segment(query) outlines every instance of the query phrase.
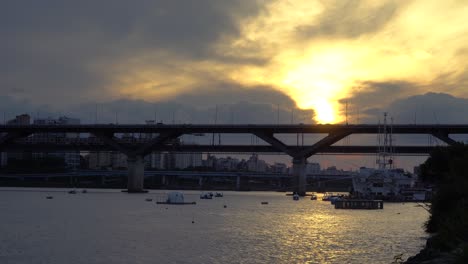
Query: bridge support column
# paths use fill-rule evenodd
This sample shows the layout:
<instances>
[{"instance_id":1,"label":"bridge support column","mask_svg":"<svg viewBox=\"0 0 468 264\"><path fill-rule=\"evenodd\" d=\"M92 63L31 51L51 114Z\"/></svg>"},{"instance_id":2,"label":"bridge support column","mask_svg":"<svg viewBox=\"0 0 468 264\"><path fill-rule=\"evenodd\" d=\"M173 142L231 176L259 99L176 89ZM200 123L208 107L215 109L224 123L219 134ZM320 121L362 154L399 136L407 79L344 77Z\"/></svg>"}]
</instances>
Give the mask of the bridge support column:
<instances>
[{"instance_id":1,"label":"bridge support column","mask_svg":"<svg viewBox=\"0 0 468 264\"><path fill-rule=\"evenodd\" d=\"M144 183L144 161L143 156L138 155L136 156L128 156L127 160L128 166L128 183L127 188L129 193L136 193L147 192L143 189Z\"/></svg>"},{"instance_id":2,"label":"bridge support column","mask_svg":"<svg viewBox=\"0 0 468 264\"><path fill-rule=\"evenodd\" d=\"M307 186L306 179L306 169L307 159L305 158L293 158L293 178L294 186L293 190L301 196L305 196L306 192L306 184Z\"/></svg>"}]
</instances>

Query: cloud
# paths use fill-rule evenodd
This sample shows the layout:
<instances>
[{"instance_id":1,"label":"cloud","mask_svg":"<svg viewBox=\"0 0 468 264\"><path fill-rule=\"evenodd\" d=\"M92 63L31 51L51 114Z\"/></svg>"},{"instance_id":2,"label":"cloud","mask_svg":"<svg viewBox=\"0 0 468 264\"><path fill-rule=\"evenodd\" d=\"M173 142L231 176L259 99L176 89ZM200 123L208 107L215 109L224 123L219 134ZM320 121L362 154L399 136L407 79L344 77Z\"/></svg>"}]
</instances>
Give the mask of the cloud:
<instances>
[{"instance_id":1,"label":"cloud","mask_svg":"<svg viewBox=\"0 0 468 264\"><path fill-rule=\"evenodd\" d=\"M39 2L6 1L0 12L0 32L6 41L0 42L0 90L4 96L46 104L51 103L64 106L71 103L125 99L160 102L184 99L212 103L213 99L194 96L198 91L220 100L232 89L242 90L237 95L256 91L260 87L285 95L301 109L314 109L314 119L319 122L344 122L343 100L350 99L353 107L362 109L362 113L370 115L383 103L430 91L448 93L458 97L468 97L467 51L468 27L465 22L468 6L462 1L416 1L410 2L388 1L344 1L284 0L256 1L246 0L228 1L206 0L193 2L160 0L156 1L66 1L47 0Z\"/></svg>"}]
</instances>

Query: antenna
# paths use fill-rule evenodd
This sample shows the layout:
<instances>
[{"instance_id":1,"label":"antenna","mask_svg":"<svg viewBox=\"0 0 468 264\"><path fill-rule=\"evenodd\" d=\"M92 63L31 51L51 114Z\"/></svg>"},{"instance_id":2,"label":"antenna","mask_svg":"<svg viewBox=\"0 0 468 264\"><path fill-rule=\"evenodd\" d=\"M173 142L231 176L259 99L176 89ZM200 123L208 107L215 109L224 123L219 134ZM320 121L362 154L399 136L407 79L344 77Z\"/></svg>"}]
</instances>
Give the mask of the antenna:
<instances>
[{"instance_id":1,"label":"antenna","mask_svg":"<svg viewBox=\"0 0 468 264\"><path fill-rule=\"evenodd\" d=\"M95 109L95 124L99 123L98 122L98 104L96 104Z\"/></svg>"},{"instance_id":2,"label":"antenna","mask_svg":"<svg viewBox=\"0 0 468 264\"><path fill-rule=\"evenodd\" d=\"M157 105L155 105L154 108L154 119L156 125L157 122Z\"/></svg>"},{"instance_id":3,"label":"antenna","mask_svg":"<svg viewBox=\"0 0 468 264\"><path fill-rule=\"evenodd\" d=\"M216 105L215 110L214 123L216 126L217 122L217 117L218 109L218 105ZM215 143L215 133L212 133L212 145L216 144Z\"/></svg>"},{"instance_id":4,"label":"antenna","mask_svg":"<svg viewBox=\"0 0 468 264\"><path fill-rule=\"evenodd\" d=\"M277 123L279 126L279 113L280 109L279 108L279 104L277 104Z\"/></svg>"},{"instance_id":5,"label":"antenna","mask_svg":"<svg viewBox=\"0 0 468 264\"><path fill-rule=\"evenodd\" d=\"M294 122L294 107L291 111L291 124L295 123Z\"/></svg>"},{"instance_id":6,"label":"antenna","mask_svg":"<svg viewBox=\"0 0 468 264\"><path fill-rule=\"evenodd\" d=\"M348 125L348 102L346 99L345 111L346 121L346 125Z\"/></svg>"}]
</instances>

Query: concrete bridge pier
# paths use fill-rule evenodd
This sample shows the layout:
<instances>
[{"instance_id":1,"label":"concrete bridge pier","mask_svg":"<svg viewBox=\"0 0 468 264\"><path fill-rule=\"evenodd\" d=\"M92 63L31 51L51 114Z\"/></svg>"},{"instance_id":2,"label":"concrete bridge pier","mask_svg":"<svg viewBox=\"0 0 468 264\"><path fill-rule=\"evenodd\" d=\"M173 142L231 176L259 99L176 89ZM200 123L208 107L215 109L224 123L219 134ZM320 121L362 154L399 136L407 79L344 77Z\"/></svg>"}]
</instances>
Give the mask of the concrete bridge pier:
<instances>
[{"instance_id":1,"label":"concrete bridge pier","mask_svg":"<svg viewBox=\"0 0 468 264\"><path fill-rule=\"evenodd\" d=\"M130 193L138 193L147 192L143 189L144 185L144 161L143 156L137 155L135 156L128 156L127 160L128 166L128 180L127 191Z\"/></svg>"},{"instance_id":2,"label":"concrete bridge pier","mask_svg":"<svg viewBox=\"0 0 468 264\"><path fill-rule=\"evenodd\" d=\"M294 187L293 188L294 192L298 193L301 196L305 196L306 192L306 184L307 186L306 177L306 170L307 158L293 158L293 166L292 170Z\"/></svg>"}]
</instances>

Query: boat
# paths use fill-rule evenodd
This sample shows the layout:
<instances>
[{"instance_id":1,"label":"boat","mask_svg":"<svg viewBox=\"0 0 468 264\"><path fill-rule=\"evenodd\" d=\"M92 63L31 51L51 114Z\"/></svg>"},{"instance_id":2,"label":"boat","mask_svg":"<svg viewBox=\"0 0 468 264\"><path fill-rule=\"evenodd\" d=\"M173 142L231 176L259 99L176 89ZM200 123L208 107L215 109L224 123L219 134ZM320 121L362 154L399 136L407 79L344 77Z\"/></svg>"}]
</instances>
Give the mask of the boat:
<instances>
[{"instance_id":1,"label":"boat","mask_svg":"<svg viewBox=\"0 0 468 264\"><path fill-rule=\"evenodd\" d=\"M200 199L211 199L213 198L213 194L210 192L208 193L204 193L200 194Z\"/></svg>"},{"instance_id":2,"label":"boat","mask_svg":"<svg viewBox=\"0 0 468 264\"><path fill-rule=\"evenodd\" d=\"M266 205L270 204L266 201L261 202L262 205Z\"/></svg>"},{"instance_id":3,"label":"boat","mask_svg":"<svg viewBox=\"0 0 468 264\"><path fill-rule=\"evenodd\" d=\"M297 200L295 201L299 200L299 195L296 193L294 193L293 196L293 200Z\"/></svg>"},{"instance_id":4,"label":"boat","mask_svg":"<svg viewBox=\"0 0 468 264\"><path fill-rule=\"evenodd\" d=\"M83 188L82 193L87 193L87 191L88 190L84 189Z\"/></svg>"},{"instance_id":5,"label":"boat","mask_svg":"<svg viewBox=\"0 0 468 264\"><path fill-rule=\"evenodd\" d=\"M317 200L317 196L314 194L312 194L310 200Z\"/></svg>"},{"instance_id":6,"label":"boat","mask_svg":"<svg viewBox=\"0 0 468 264\"><path fill-rule=\"evenodd\" d=\"M341 200L336 200L334 203L335 209L369 209L367 210L374 209L383 209L383 201L381 200L375 200L355 199L339 199Z\"/></svg>"},{"instance_id":7,"label":"boat","mask_svg":"<svg viewBox=\"0 0 468 264\"><path fill-rule=\"evenodd\" d=\"M193 205L197 203L195 202L185 202L183 193L179 192L170 192L167 196L165 200L155 202L158 204L164 204L183 205Z\"/></svg>"},{"instance_id":8,"label":"boat","mask_svg":"<svg viewBox=\"0 0 468 264\"><path fill-rule=\"evenodd\" d=\"M75 190L71 190L67 192L70 194L75 194L78 192Z\"/></svg>"},{"instance_id":9,"label":"boat","mask_svg":"<svg viewBox=\"0 0 468 264\"><path fill-rule=\"evenodd\" d=\"M53 199L53 196L46 196L46 199Z\"/></svg>"},{"instance_id":10,"label":"boat","mask_svg":"<svg viewBox=\"0 0 468 264\"><path fill-rule=\"evenodd\" d=\"M329 193L325 193L323 197L322 196L322 201L331 201L338 198L342 198L345 196L342 194L337 194Z\"/></svg>"},{"instance_id":11,"label":"boat","mask_svg":"<svg viewBox=\"0 0 468 264\"><path fill-rule=\"evenodd\" d=\"M400 168L395 168L393 156L392 137L392 126L387 126L387 113L384 113L384 119L383 126L378 129L382 131L378 135L378 152L376 160L377 168L371 168L361 167L358 172L353 175L352 180L353 186L352 197L358 199L374 199L391 200L395 201L404 200L402 193L403 190L410 188L414 185L415 180L412 174Z\"/></svg>"},{"instance_id":12,"label":"boat","mask_svg":"<svg viewBox=\"0 0 468 264\"><path fill-rule=\"evenodd\" d=\"M216 192L215 195L215 197L223 197L223 193L220 193Z\"/></svg>"}]
</instances>

